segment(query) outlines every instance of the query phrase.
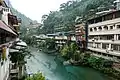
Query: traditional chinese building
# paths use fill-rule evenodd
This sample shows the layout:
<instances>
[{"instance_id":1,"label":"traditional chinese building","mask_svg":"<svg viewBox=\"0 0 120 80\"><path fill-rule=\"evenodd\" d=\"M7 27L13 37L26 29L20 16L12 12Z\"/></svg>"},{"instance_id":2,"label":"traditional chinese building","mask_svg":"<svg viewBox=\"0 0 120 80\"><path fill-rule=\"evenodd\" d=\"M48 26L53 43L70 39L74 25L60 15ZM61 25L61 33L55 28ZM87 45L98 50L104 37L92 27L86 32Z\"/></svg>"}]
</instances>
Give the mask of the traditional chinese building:
<instances>
[{"instance_id":1,"label":"traditional chinese building","mask_svg":"<svg viewBox=\"0 0 120 80\"><path fill-rule=\"evenodd\" d=\"M7 2L3 0L0 0L0 80L7 80L9 79L10 71L10 59L9 50L10 48L14 43L15 42L17 41L19 34L19 26L21 22L21 20L16 17L18 16L13 15L13 13L11 11Z\"/></svg>"},{"instance_id":2,"label":"traditional chinese building","mask_svg":"<svg viewBox=\"0 0 120 80\"><path fill-rule=\"evenodd\" d=\"M80 48L81 48L85 49L87 45L86 46L87 39L86 35L87 37L87 30L86 32L87 28L85 27L87 27L85 23L79 23L81 24L76 24L75 26L75 30L76 40Z\"/></svg>"}]
</instances>

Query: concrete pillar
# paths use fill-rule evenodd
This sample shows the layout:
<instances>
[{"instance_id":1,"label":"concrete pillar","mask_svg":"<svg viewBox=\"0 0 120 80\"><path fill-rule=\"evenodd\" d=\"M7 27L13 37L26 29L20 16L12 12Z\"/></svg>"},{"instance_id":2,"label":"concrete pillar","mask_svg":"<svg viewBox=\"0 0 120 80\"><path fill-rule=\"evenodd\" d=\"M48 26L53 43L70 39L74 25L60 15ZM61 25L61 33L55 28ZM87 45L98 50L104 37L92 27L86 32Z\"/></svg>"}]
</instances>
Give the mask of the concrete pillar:
<instances>
[{"instance_id":1,"label":"concrete pillar","mask_svg":"<svg viewBox=\"0 0 120 80\"><path fill-rule=\"evenodd\" d=\"M101 50L102 48L102 42L101 44Z\"/></svg>"},{"instance_id":2,"label":"concrete pillar","mask_svg":"<svg viewBox=\"0 0 120 80\"><path fill-rule=\"evenodd\" d=\"M93 32L95 31L94 28L92 28Z\"/></svg>"},{"instance_id":3,"label":"concrete pillar","mask_svg":"<svg viewBox=\"0 0 120 80\"><path fill-rule=\"evenodd\" d=\"M98 32L99 31L100 31L98 26L97 28L96 26Z\"/></svg>"},{"instance_id":4,"label":"concrete pillar","mask_svg":"<svg viewBox=\"0 0 120 80\"><path fill-rule=\"evenodd\" d=\"M111 50L111 44L109 44L109 50Z\"/></svg>"},{"instance_id":5,"label":"concrete pillar","mask_svg":"<svg viewBox=\"0 0 120 80\"><path fill-rule=\"evenodd\" d=\"M117 36L115 34L114 36L114 40L116 40Z\"/></svg>"},{"instance_id":6,"label":"concrete pillar","mask_svg":"<svg viewBox=\"0 0 120 80\"><path fill-rule=\"evenodd\" d=\"M102 27L102 32L104 30L104 26L100 26Z\"/></svg>"},{"instance_id":7,"label":"concrete pillar","mask_svg":"<svg viewBox=\"0 0 120 80\"><path fill-rule=\"evenodd\" d=\"M115 24L114 29L117 29L117 25L116 26Z\"/></svg>"},{"instance_id":8,"label":"concrete pillar","mask_svg":"<svg viewBox=\"0 0 120 80\"><path fill-rule=\"evenodd\" d=\"M110 25L108 25L108 30L110 30Z\"/></svg>"},{"instance_id":9,"label":"concrete pillar","mask_svg":"<svg viewBox=\"0 0 120 80\"><path fill-rule=\"evenodd\" d=\"M117 34L116 36L116 40L118 40L119 36Z\"/></svg>"},{"instance_id":10,"label":"concrete pillar","mask_svg":"<svg viewBox=\"0 0 120 80\"><path fill-rule=\"evenodd\" d=\"M93 42L93 49L95 46L95 42Z\"/></svg>"}]
</instances>

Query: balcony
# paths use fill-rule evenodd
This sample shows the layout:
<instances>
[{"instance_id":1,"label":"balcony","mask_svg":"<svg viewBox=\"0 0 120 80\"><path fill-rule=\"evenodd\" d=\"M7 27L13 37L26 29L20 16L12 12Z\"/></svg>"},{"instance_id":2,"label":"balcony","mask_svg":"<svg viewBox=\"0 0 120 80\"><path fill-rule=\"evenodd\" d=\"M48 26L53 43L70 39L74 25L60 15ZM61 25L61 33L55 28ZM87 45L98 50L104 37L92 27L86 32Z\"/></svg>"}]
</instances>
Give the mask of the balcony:
<instances>
[{"instance_id":1,"label":"balcony","mask_svg":"<svg viewBox=\"0 0 120 80\"><path fill-rule=\"evenodd\" d=\"M87 48L93 51L98 52L99 52L111 55L116 56L120 56L120 52L114 51L107 51L106 49L102 49L89 47Z\"/></svg>"},{"instance_id":2,"label":"balcony","mask_svg":"<svg viewBox=\"0 0 120 80\"><path fill-rule=\"evenodd\" d=\"M19 26L21 23L21 19L19 18L17 18L17 16L9 14L8 15L8 23L12 29L13 30L16 32L19 32Z\"/></svg>"},{"instance_id":3,"label":"balcony","mask_svg":"<svg viewBox=\"0 0 120 80\"><path fill-rule=\"evenodd\" d=\"M98 31L90 32L87 34L92 35L107 35L116 34L120 34L120 29L112 29L114 30L110 30Z\"/></svg>"},{"instance_id":4,"label":"balcony","mask_svg":"<svg viewBox=\"0 0 120 80\"><path fill-rule=\"evenodd\" d=\"M120 44L120 40L114 40L116 41L110 40L95 40L93 41L93 39L90 39L89 42L93 42L99 43L103 43L116 44Z\"/></svg>"},{"instance_id":5,"label":"balcony","mask_svg":"<svg viewBox=\"0 0 120 80\"><path fill-rule=\"evenodd\" d=\"M120 22L120 18L116 18L116 19L109 20L97 23L91 24L90 23L89 28L100 26L107 25L115 24Z\"/></svg>"},{"instance_id":6,"label":"balcony","mask_svg":"<svg viewBox=\"0 0 120 80\"><path fill-rule=\"evenodd\" d=\"M117 62L120 62L120 60L116 58L112 57L105 56L102 54L92 54L92 55L97 57L101 57L105 59Z\"/></svg>"}]
</instances>

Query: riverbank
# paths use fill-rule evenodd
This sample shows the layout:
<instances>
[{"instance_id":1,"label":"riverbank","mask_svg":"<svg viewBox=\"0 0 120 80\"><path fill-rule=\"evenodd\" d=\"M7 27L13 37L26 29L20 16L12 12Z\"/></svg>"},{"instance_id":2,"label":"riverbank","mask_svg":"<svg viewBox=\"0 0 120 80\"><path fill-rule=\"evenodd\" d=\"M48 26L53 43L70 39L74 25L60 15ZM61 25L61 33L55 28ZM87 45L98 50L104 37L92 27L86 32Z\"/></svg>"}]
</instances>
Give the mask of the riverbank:
<instances>
[{"instance_id":1,"label":"riverbank","mask_svg":"<svg viewBox=\"0 0 120 80\"><path fill-rule=\"evenodd\" d=\"M78 61L73 60L71 59L63 62L64 65L70 65L79 66L88 67L96 70L102 73L106 76L109 77L110 80L120 80L120 75L119 77L120 73L120 72L114 69L113 66L113 62L111 61L106 60L102 58L98 58L94 56L85 57L86 54L85 54L82 59L81 59Z\"/></svg>"},{"instance_id":2,"label":"riverbank","mask_svg":"<svg viewBox=\"0 0 120 80\"><path fill-rule=\"evenodd\" d=\"M108 60L104 59L99 57L97 57L93 55L91 54L93 53L83 50L79 49L78 45L76 43L70 42L72 43L69 43L63 46L61 50L60 51L61 54L60 54L65 60L66 58L66 62L63 63L74 65L81 66L86 66L94 69L108 76L113 80L120 80L120 72L114 69L113 66L114 66L113 63L115 62Z\"/></svg>"}]
</instances>

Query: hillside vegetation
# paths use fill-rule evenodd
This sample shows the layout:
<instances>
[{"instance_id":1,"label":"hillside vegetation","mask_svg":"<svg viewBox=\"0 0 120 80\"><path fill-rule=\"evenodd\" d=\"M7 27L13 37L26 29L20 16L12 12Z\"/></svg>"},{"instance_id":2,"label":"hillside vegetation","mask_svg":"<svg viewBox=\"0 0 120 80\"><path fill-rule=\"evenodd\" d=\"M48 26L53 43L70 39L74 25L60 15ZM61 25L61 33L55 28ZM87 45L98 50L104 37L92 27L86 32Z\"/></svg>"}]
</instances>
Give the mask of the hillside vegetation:
<instances>
[{"instance_id":1,"label":"hillside vegetation","mask_svg":"<svg viewBox=\"0 0 120 80\"><path fill-rule=\"evenodd\" d=\"M11 9L13 13L14 14L19 18L23 19L22 20L22 27L27 27L30 23L31 22L33 21L28 17L27 17L23 14L19 12L15 9L12 7L11 8Z\"/></svg>"},{"instance_id":2,"label":"hillside vegetation","mask_svg":"<svg viewBox=\"0 0 120 80\"><path fill-rule=\"evenodd\" d=\"M114 0L72 0L74 1L69 1L60 5L59 11L50 11L49 15L44 15L42 16L43 26L44 26L42 31L42 33L54 33L56 28L59 28L64 27L60 30L63 31L67 31L74 30L75 22L76 17L82 18L82 21L84 21L88 19L88 18L93 16L93 14L94 16L96 12L111 9L109 8L114 8L113 3Z\"/></svg>"}]
</instances>

